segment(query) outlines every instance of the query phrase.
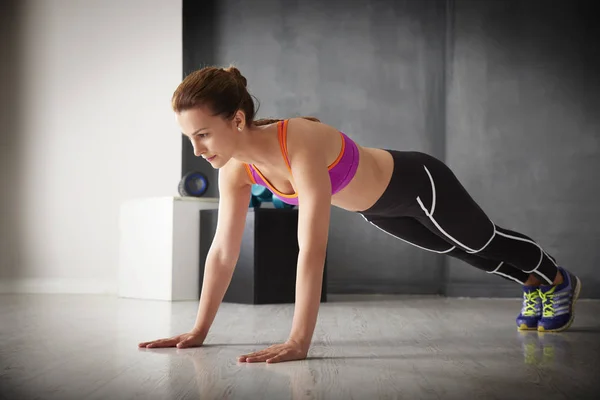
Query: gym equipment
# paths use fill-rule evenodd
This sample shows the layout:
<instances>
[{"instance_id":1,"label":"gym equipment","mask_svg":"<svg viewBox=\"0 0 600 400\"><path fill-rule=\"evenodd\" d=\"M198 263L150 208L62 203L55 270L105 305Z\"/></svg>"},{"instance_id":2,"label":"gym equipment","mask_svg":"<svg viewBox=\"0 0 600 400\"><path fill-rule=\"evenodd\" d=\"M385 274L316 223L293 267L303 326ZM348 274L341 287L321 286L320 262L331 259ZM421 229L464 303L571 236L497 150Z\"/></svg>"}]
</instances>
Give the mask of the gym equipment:
<instances>
[{"instance_id":1,"label":"gym equipment","mask_svg":"<svg viewBox=\"0 0 600 400\"><path fill-rule=\"evenodd\" d=\"M260 207L261 203L260 199L257 197L253 195L252 194L250 201L249 208L256 208Z\"/></svg>"},{"instance_id":2,"label":"gym equipment","mask_svg":"<svg viewBox=\"0 0 600 400\"><path fill-rule=\"evenodd\" d=\"M258 198L260 201L265 202L269 202L273 199L273 194L270 190L263 186L257 184L253 184L251 190L252 195Z\"/></svg>"},{"instance_id":3,"label":"gym equipment","mask_svg":"<svg viewBox=\"0 0 600 400\"><path fill-rule=\"evenodd\" d=\"M275 196L272 200L273 203L275 208L280 209L284 209L290 208L288 209L294 208L294 205L292 205L285 203L278 198L275 198Z\"/></svg>"},{"instance_id":4,"label":"gym equipment","mask_svg":"<svg viewBox=\"0 0 600 400\"><path fill-rule=\"evenodd\" d=\"M179 194L183 197L199 197L203 196L206 192L208 188L209 184L207 177L199 171L190 171L184 175L180 181L178 186L178 190Z\"/></svg>"},{"instance_id":5,"label":"gym equipment","mask_svg":"<svg viewBox=\"0 0 600 400\"><path fill-rule=\"evenodd\" d=\"M281 209L292 209L296 206L285 203L279 199L273 196L273 194L270 190L263 186L257 184L253 184L251 190L251 200L250 198L249 208L260 208L262 203L273 203L274 208Z\"/></svg>"}]
</instances>

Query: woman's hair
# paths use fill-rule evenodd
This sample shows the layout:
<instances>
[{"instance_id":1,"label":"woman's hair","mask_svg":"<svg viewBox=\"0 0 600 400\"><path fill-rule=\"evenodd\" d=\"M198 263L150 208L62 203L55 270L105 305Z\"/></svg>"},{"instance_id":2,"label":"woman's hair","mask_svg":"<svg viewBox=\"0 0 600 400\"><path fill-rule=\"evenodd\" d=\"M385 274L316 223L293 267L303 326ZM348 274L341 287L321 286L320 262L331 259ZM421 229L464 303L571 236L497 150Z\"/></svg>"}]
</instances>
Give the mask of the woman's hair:
<instances>
[{"instance_id":1,"label":"woman's hair","mask_svg":"<svg viewBox=\"0 0 600 400\"><path fill-rule=\"evenodd\" d=\"M247 126L253 126L265 125L280 121L282 119L264 119L254 120L257 111L251 96L247 89L247 80L236 67L231 65L227 68L205 67L191 73L182 81L175 91L172 97L172 109L177 113L198 107L205 106L209 107L215 116L220 116L227 120L231 120L237 111L241 110L245 113ZM301 117L312 121L321 122L316 117Z\"/></svg>"}]
</instances>

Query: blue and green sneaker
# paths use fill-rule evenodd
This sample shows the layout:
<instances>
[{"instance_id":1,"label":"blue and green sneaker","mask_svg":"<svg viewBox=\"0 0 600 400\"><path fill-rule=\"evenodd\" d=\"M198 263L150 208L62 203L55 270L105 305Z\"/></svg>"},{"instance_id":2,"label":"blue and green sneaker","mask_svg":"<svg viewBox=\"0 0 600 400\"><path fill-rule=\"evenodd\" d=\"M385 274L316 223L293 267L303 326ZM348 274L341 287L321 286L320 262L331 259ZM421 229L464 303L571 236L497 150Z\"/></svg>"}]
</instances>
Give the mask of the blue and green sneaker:
<instances>
[{"instance_id":1,"label":"blue and green sneaker","mask_svg":"<svg viewBox=\"0 0 600 400\"><path fill-rule=\"evenodd\" d=\"M574 306L579 296L581 288L581 282L579 278L561 267L558 268L563 278L562 284L551 286L540 286L540 295L542 302L542 316L538 324L538 331L547 332L556 332L565 330L570 327L574 319Z\"/></svg>"},{"instance_id":2,"label":"blue and green sneaker","mask_svg":"<svg viewBox=\"0 0 600 400\"><path fill-rule=\"evenodd\" d=\"M538 322L542 316L542 310L540 293L538 287L530 286L523 286L523 303L522 309L516 320L518 330L538 330Z\"/></svg>"}]
</instances>

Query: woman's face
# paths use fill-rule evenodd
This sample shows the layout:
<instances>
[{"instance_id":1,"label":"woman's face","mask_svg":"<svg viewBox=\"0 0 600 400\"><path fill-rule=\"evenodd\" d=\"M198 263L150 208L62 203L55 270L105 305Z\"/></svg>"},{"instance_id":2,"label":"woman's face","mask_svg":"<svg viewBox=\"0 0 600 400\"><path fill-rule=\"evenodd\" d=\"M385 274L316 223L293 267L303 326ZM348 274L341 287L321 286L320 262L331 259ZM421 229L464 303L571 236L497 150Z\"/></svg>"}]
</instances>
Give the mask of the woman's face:
<instances>
[{"instance_id":1,"label":"woman's face","mask_svg":"<svg viewBox=\"0 0 600 400\"><path fill-rule=\"evenodd\" d=\"M225 165L232 157L237 144L240 132L237 127L243 128L243 119L239 117L239 113L234 117L232 121L227 121L220 117L211 115L205 107L188 110L177 114L177 121L181 128L183 134L188 137L192 144L195 156L201 156L217 169Z\"/></svg>"}]
</instances>

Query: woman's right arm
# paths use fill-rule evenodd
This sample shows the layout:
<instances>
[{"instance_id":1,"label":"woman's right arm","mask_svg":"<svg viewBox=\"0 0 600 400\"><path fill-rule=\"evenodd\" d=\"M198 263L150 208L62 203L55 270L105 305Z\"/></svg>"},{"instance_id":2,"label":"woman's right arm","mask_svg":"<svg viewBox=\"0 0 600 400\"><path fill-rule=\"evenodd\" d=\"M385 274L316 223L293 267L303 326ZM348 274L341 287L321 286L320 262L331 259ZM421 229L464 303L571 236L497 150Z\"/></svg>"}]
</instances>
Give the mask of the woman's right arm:
<instances>
[{"instance_id":1,"label":"woman's right arm","mask_svg":"<svg viewBox=\"0 0 600 400\"><path fill-rule=\"evenodd\" d=\"M190 332L168 338L139 343L138 347L190 347L202 345L205 339L229 284L239 257L242 238L251 195L251 184L243 165L233 160L219 170L218 184L219 188L219 203L217 228L205 262L203 282L196 321L193 328Z\"/></svg>"},{"instance_id":2,"label":"woman's right arm","mask_svg":"<svg viewBox=\"0 0 600 400\"><path fill-rule=\"evenodd\" d=\"M209 250L204 268L204 274L197 317L193 330L199 333L205 337L208 333L226 291L231 281L232 276L239 257L242 238L251 195L251 186L243 165L232 160L219 171L219 197L218 220L215 235Z\"/></svg>"}]
</instances>

